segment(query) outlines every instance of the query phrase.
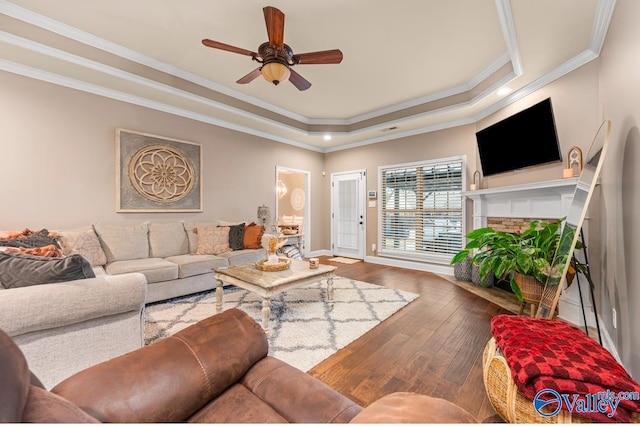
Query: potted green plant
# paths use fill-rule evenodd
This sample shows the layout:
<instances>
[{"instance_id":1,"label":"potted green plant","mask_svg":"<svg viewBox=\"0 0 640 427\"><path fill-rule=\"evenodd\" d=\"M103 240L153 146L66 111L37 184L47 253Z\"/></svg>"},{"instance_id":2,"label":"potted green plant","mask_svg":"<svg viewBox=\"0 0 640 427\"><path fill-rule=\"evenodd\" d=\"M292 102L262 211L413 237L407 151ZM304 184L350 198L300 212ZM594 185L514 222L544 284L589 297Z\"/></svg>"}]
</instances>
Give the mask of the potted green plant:
<instances>
[{"instance_id":1,"label":"potted green plant","mask_svg":"<svg viewBox=\"0 0 640 427\"><path fill-rule=\"evenodd\" d=\"M464 249L456 254L451 261L451 265L466 257L471 256L472 262L479 265L479 272L482 279L492 271L497 278L504 279L511 273L510 286L519 300L523 301L522 287L534 286L536 281L540 286L540 296L545 283L558 284L568 255L556 257L556 251L561 241L561 234L558 232L564 218L557 221L532 221L527 229L520 234L495 230L489 227L474 230L467 234L468 242ZM540 300L538 296L534 295L525 298L530 301ZM564 235L562 240L566 241L568 236Z\"/></svg>"}]
</instances>

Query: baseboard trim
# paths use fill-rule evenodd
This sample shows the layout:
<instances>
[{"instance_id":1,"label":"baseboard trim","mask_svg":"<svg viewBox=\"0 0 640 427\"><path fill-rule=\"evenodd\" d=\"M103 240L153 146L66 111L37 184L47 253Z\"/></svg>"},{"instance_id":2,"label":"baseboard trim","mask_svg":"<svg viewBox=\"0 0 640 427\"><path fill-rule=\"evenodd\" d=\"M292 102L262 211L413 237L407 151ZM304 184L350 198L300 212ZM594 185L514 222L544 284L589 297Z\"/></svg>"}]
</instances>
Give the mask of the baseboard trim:
<instances>
[{"instance_id":1,"label":"baseboard trim","mask_svg":"<svg viewBox=\"0 0 640 427\"><path fill-rule=\"evenodd\" d=\"M404 268L435 273L449 275L453 275L454 271L453 267L449 266L402 260L371 256L366 256L364 261L382 265Z\"/></svg>"},{"instance_id":2,"label":"baseboard trim","mask_svg":"<svg viewBox=\"0 0 640 427\"><path fill-rule=\"evenodd\" d=\"M327 250L315 250L317 251L313 251L308 254L309 257L330 256L332 256L332 255L331 251Z\"/></svg>"},{"instance_id":3,"label":"baseboard trim","mask_svg":"<svg viewBox=\"0 0 640 427\"><path fill-rule=\"evenodd\" d=\"M602 338L602 346L608 350L616 360L619 363L624 366L618 353L616 347L612 338L609 334L608 330L601 325L605 325L599 314L598 317L600 326L600 331Z\"/></svg>"},{"instance_id":4,"label":"baseboard trim","mask_svg":"<svg viewBox=\"0 0 640 427\"><path fill-rule=\"evenodd\" d=\"M428 263L418 262L403 260L373 256L365 256L364 261L377 264L396 267L429 272L453 276L454 272L453 266L432 264ZM335 255L331 251L326 249L324 250L319 250L313 251L308 254L308 257L331 256Z\"/></svg>"}]
</instances>

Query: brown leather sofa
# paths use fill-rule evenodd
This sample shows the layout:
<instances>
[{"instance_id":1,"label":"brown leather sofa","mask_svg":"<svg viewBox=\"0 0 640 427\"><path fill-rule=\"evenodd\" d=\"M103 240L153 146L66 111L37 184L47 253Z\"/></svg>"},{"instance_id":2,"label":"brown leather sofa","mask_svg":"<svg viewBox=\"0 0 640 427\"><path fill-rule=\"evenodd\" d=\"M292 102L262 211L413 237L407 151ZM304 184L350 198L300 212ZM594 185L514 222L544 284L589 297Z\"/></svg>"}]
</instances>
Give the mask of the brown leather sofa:
<instances>
[{"instance_id":1,"label":"brown leather sofa","mask_svg":"<svg viewBox=\"0 0 640 427\"><path fill-rule=\"evenodd\" d=\"M318 380L295 368L268 355L268 342L262 328L241 310L231 309L200 322L156 343L86 369L68 378L48 391L31 372L21 351L7 335L0 330L0 422L74 423L93 422L139 423L146 422L272 423L423 422L476 422L475 418L462 409L445 400L409 393L395 393L383 398L364 409Z\"/></svg>"}]
</instances>

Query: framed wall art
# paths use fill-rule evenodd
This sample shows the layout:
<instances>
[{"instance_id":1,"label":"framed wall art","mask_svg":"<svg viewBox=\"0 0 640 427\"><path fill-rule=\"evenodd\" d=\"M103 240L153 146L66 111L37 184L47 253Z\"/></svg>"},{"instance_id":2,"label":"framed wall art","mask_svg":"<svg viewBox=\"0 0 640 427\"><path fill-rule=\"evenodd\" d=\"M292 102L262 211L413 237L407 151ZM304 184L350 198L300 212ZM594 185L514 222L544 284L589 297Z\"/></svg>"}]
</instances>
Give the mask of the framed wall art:
<instances>
[{"instance_id":1,"label":"framed wall art","mask_svg":"<svg viewBox=\"0 0 640 427\"><path fill-rule=\"evenodd\" d=\"M116 212L202 212L202 148L200 144L118 128L116 134Z\"/></svg>"}]
</instances>

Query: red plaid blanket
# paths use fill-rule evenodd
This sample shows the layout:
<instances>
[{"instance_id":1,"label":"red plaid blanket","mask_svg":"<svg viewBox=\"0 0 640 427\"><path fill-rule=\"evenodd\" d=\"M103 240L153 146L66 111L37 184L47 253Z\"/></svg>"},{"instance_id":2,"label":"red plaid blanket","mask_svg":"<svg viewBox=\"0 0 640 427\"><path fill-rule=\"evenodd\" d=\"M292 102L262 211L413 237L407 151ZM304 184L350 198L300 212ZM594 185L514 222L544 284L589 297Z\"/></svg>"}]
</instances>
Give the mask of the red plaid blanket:
<instances>
[{"instance_id":1,"label":"red plaid blanket","mask_svg":"<svg viewBox=\"0 0 640 427\"><path fill-rule=\"evenodd\" d=\"M563 409L596 421L613 422L630 422L630 412L640 412L640 400L623 399L612 401L610 406L592 397L599 393L612 392L616 397L621 392L640 392L640 386L613 357L609 352L579 329L560 320L536 319L511 315L500 315L492 318L491 331L511 370L512 377L519 390L530 399L534 399L537 393L546 389L554 390L559 394L568 396L561 400Z\"/></svg>"}]
</instances>

